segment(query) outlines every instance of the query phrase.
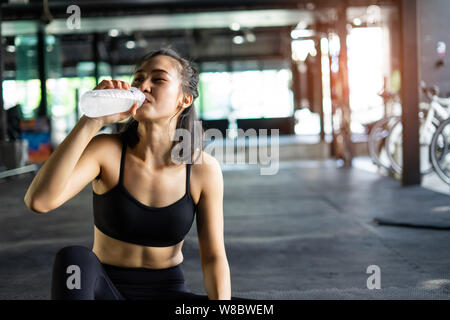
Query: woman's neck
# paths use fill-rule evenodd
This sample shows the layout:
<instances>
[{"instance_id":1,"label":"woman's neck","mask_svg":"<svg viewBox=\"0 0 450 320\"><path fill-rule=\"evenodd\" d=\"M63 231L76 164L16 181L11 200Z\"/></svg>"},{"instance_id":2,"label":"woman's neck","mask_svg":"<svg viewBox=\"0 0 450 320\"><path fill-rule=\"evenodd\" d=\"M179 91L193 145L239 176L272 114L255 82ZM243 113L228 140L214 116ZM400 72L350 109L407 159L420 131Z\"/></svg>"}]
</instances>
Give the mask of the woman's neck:
<instances>
[{"instance_id":1,"label":"woman's neck","mask_svg":"<svg viewBox=\"0 0 450 320\"><path fill-rule=\"evenodd\" d=\"M170 138L175 136L175 125L169 126L166 124L162 125L154 122L139 122L137 130L139 137L139 143L134 147L137 157L139 158L144 162L145 166L154 167L154 168L171 166L175 163L172 160L171 155L173 140Z\"/></svg>"}]
</instances>

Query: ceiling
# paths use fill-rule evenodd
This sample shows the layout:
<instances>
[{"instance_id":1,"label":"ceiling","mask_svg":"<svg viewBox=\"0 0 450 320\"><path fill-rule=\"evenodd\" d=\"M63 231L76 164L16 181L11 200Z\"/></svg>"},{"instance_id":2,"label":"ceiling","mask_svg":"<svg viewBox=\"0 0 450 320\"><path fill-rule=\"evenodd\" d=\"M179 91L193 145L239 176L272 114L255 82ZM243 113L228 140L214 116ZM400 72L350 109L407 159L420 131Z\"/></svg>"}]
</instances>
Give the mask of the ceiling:
<instances>
[{"instance_id":1,"label":"ceiling","mask_svg":"<svg viewBox=\"0 0 450 320\"><path fill-rule=\"evenodd\" d=\"M127 34L137 31L177 30L194 29L227 28L233 23L237 23L243 28L294 26L301 21L311 24L314 22L314 16L312 11L303 10L275 9L269 9L265 10L243 10L189 13L161 14L141 15L114 17L85 17L81 16L79 29L72 29L68 28L66 18L55 19L44 27L48 34L71 34L101 32L107 32L111 29L117 29ZM39 25L38 21L29 21L17 20L15 21L6 21L2 23L2 36L11 36L27 34L34 34L38 31Z\"/></svg>"},{"instance_id":2,"label":"ceiling","mask_svg":"<svg viewBox=\"0 0 450 320\"><path fill-rule=\"evenodd\" d=\"M50 0L48 11L42 8L43 0L29 0L27 4L1 3L2 14L1 33L3 37L3 50L8 45L14 44L14 37L18 35L35 35L41 26L47 34L55 35L60 41L64 68L73 68L79 61L93 61L93 52L94 34L98 34L100 60L119 65L129 65L144 53L165 45L170 45L184 55L199 61L236 61L250 59L268 60L289 58L290 32L300 21L306 26L328 19L328 14L322 14L335 9L337 5L342 4L340 0L160 0L110 0L106 1L76 0L65 1L57 0ZM348 12L350 17L361 17L369 4L393 4L396 0L347 0L348 5L354 7ZM68 28L67 19L73 13L67 13L67 9L71 4L80 7L81 20L79 29ZM256 37L256 41L235 45L232 40L235 35L242 35L249 31ZM15 68L15 53L3 52L5 70L12 72ZM131 50L126 48L126 43L131 40L140 40L145 45L138 45ZM110 29L117 29L120 34L116 37L107 36ZM232 23L239 24L240 30L229 30ZM41 18L46 11L47 18Z\"/></svg>"}]
</instances>

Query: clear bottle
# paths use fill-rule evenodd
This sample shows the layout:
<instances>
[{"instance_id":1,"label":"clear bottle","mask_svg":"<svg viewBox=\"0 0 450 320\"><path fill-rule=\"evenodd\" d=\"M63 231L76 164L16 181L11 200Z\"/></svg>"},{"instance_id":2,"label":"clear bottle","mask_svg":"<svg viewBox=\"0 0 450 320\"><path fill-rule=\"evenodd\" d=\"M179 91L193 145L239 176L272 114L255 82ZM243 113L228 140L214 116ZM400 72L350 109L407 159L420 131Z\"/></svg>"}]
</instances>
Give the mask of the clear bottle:
<instances>
[{"instance_id":1,"label":"clear bottle","mask_svg":"<svg viewBox=\"0 0 450 320\"><path fill-rule=\"evenodd\" d=\"M90 90L83 94L80 100L80 108L83 114L92 118L104 116L112 114L124 112L130 109L133 104L137 102L138 104L138 108L141 107L145 100L145 96L138 88L132 87L130 90L120 89L110 89Z\"/></svg>"}]
</instances>

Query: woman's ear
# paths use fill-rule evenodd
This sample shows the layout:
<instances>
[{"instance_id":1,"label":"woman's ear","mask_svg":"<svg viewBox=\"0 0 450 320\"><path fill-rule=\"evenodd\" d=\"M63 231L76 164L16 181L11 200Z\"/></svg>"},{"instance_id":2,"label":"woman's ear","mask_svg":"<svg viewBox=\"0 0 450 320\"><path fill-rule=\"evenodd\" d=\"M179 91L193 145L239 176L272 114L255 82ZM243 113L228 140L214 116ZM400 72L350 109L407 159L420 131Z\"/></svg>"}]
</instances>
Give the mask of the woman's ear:
<instances>
[{"instance_id":1,"label":"woman's ear","mask_svg":"<svg viewBox=\"0 0 450 320\"><path fill-rule=\"evenodd\" d=\"M185 94L183 100L183 108L189 107L193 102L193 95L191 94Z\"/></svg>"}]
</instances>

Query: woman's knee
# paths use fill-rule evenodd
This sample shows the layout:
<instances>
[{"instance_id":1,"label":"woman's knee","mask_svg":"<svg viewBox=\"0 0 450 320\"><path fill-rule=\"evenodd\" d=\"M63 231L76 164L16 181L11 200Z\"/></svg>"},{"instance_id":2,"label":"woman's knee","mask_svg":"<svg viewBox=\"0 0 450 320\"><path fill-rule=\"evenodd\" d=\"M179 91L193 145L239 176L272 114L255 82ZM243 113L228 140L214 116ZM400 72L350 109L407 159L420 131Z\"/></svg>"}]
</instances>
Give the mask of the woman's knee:
<instances>
[{"instance_id":1,"label":"woman's knee","mask_svg":"<svg viewBox=\"0 0 450 320\"><path fill-rule=\"evenodd\" d=\"M81 246L68 246L63 248L58 251L55 257L55 263L73 263L73 264L86 262L90 260L96 260L95 254L89 249L85 247Z\"/></svg>"},{"instance_id":2,"label":"woman's knee","mask_svg":"<svg viewBox=\"0 0 450 320\"><path fill-rule=\"evenodd\" d=\"M93 252L87 248L82 246L69 246L61 249L56 254L53 266L52 279L52 286L51 293L52 299L93 299L94 295L94 290L95 280L98 276L99 268L97 258Z\"/></svg>"}]
</instances>

